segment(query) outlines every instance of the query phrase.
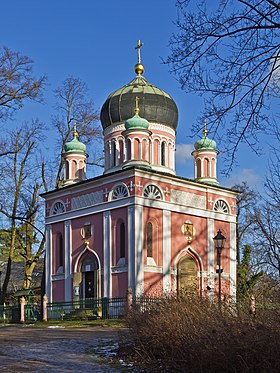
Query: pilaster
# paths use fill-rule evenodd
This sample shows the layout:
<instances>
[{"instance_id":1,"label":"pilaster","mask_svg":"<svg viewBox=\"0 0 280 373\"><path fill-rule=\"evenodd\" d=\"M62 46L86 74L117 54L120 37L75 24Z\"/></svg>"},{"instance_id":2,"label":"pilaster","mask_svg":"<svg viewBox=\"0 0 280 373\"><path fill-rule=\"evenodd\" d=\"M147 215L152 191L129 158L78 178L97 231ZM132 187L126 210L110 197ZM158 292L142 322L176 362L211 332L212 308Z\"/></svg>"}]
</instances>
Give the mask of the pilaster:
<instances>
[{"instance_id":1,"label":"pilaster","mask_svg":"<svg viewBox=\"0 0 280 373\"><path fill-rule=\"evenodd\" d=\"M103 270L103 296L106 297L111 297L112 293L111 278L111 239L112 241L111 232L111 211L107 211L103 213L103 261L104 265Z\"/></svg>"},{"instance_id":2,"label":"pilaster","mask_svg":"<svg viewBox=\"0 0 280 373\"><path fill-rule=\"evenodd\" d=\"M215 260L214 247L214 243L213 239L214 235L214 220L209 218L207 220L208 229L207 230L207 269L208 283L208 287L210 287L209 293L209 297L210 299L214 299L214 290L215 270L214 266Z\"/></svg>"},{"instance_id":3,"label":"pilaster","mask_svg":"<svg viewBox=\"0 0 280 373\"><path fill-rule=\"evenodd\" d=\"M65 240L64 263L65 285L64 291L65 293L64 298L66 303L72 300L72 286L71 265L72 259L71 261L72 255L72 235L71 220L68 220L64 222L64 234Z\"/></svg>"},{"instance_id":4,"label":"pilaster","mask_svg":"<svg viewBox=\"0 0 280 373\"><path fill-rule=\"evenodd\" d=\"M230 223L230 252L229 256L230 262L230 295L234 301L236 298L236 223Z\"/></svg>"},{"instance_id":5,"label":"pilaster","mask_svg":"<svg viewBox=\"0 0 280 373\"><path fill-rule=\"evenodd\" d=\"M167 210L163 210L163 240L162 244L163 250L163 263L162 267L163 275L163 293L169 293L171 290L171 212Z\"/></svg>"},{"instance_id":6,"label":"pilaster","mask_svg":"<svg viewBox=\"0 0 280 373\"><path fill-rule=\"evenodd\" d=\"M45 256L45 280L46 294L48 298L49 302L52 302L52 285L51 281L52 271L52 226L47 224L46 229L46 236L45 251L46 249Z\"/></svg>"}]
</instances>

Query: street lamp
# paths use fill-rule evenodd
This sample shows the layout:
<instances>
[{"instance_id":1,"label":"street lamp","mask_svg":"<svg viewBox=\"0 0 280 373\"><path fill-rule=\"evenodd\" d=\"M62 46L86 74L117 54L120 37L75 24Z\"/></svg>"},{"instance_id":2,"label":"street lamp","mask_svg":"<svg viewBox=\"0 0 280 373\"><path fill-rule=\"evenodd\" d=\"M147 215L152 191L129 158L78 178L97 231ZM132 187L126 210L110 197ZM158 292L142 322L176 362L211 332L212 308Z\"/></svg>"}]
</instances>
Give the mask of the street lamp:
<instances>
[{"instance_id":1,"label":"street lamp","mask_svg":"<svg viewBox=\"0 0 280 373\"><path fill-rule=\"evenodd\" d=\"M224 247L226 238L222 233L220 229L219 229L216 236L213 238L217 252L217 260L218 270L215 271L218 272L219 283L218 292L218 297L219 305L221 302L221 275L222 271L221 266L221 252Z\"/></svg>"}]
</instances>

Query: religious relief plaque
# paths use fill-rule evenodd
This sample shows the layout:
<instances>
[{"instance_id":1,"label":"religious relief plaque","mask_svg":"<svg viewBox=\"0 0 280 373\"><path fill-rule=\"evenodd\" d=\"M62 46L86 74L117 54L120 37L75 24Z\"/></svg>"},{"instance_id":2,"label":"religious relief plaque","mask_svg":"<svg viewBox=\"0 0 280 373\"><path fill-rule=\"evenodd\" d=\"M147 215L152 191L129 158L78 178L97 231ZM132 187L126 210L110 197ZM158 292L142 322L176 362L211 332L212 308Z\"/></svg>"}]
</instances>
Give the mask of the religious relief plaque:
<instances>
[{"instance_id":1,"label":"religious relief plaque","mask_svg":"<svg viewBox=\"0 0 280 373\"><path fill-rule=\"evenodd\" d=\"M183 226L183 233L185 236L187 240L187 241L189 245L192 241L194 233L193 224L190 222L185 222Z\"/></svg>"}]
</instances>

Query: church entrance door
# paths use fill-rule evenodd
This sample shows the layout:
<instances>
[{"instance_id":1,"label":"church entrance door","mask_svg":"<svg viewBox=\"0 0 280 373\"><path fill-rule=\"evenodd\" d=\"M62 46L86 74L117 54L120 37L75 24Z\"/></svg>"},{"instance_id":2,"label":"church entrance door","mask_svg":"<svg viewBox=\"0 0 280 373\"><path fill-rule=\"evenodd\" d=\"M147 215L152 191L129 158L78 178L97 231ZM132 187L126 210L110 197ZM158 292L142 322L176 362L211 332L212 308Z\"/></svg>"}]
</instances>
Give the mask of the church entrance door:
<instances>
[{"instance_id":1,"label":"church entrance door","mask_svg":"<svg viewBox=\"0 0 280 373\"><path fill-rule=\"evenodd\" d=\"M178 264L178 292L183 295L184 294L189 295L197 293L198 289L198 270L197 265L195 261L191 256L187 255L180 259L180 260Z\"/></svg>"},{"instance_id":2,"label":"church entrance door","mask_svg":"<svg viewBox=\"0 0 280 373\"><path fill-rule=\"evenodd\" d=\"M89 298L96 298L99 296L98 291L98 281L99 281L98 277L99 269L98 262L96 256L92 253L90 253L83 259L81 268L82 276L82 298L88 299Z\"/></svg>"}]
</instances>

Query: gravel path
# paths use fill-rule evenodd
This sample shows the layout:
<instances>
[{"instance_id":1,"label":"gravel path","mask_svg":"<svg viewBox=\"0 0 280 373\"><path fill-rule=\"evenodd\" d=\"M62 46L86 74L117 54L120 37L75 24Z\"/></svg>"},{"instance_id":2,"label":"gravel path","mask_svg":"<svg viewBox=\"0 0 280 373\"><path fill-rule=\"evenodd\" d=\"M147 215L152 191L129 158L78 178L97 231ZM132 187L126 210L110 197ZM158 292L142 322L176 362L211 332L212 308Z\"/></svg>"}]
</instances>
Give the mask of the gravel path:
<instances>
[{"instance_id":1,"label":"gravel path","mask_svg":"<svg viewBox=\"0 0 280 373\"><path fill-rule=\"evenodd\" d=\"M3 372L82 372L104 372L109 373L120 372L120 370L110 367L99 362L90 352L95 350L97 346L104 346L112 344L118 340L118 330L108 328L88 329L36 328L20 326L16 327L7 326L0 328L0 371Z\"/></svg>"}]
</instances>

